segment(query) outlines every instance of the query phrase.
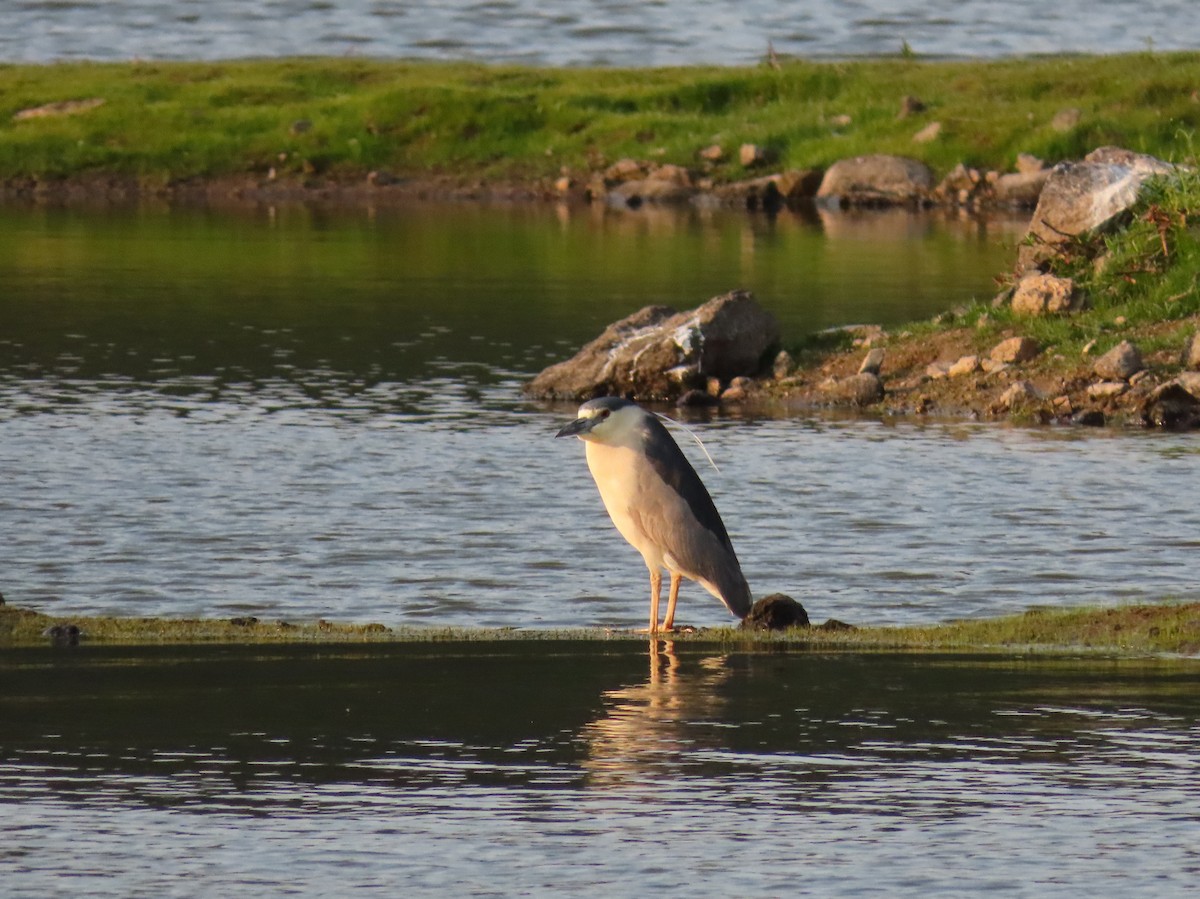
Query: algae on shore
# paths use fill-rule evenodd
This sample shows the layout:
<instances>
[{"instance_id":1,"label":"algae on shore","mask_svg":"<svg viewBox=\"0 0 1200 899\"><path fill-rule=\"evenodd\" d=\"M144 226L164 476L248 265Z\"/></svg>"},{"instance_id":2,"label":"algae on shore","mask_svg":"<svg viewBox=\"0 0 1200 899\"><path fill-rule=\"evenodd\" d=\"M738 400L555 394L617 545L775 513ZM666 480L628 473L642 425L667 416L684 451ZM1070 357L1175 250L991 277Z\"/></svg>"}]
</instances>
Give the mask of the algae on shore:
<instances>
[{"instance_id":1,"label":"algae on shore","mask_svg":"<svg viewBox=\"0 0 1200 899\"><path fill-rule=\"evenodd\" d=\"M1135 655L1159 653L1200 654L1200 602L1166 602L1101 608L1036 608L1019 615L907 627L799 628L781 632L752 632L731 628L684 630L661 639L728 645L775 645L851 650L964 651L999 650L1053 652L1093 651ZM297 624L248 618L222 619L186 619L52 616L11 606L0 606L0 647L80 644L131 645L220 643L231 644L473 641L530 640L647 640L645 633L586 627L557 631L515 628L389 628L379 624L350 624L321 621Z\"/></svg>"}]
</instances>

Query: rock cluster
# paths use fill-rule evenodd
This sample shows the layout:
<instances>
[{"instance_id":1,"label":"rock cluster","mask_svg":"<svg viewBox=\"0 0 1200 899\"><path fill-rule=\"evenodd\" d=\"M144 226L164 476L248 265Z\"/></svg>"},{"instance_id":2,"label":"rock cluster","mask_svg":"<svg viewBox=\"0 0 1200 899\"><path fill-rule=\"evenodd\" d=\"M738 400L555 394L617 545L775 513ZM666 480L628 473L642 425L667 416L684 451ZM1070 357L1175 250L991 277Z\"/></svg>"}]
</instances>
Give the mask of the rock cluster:
<instances>
[{"instance_id":1,"label":"rock cluster","mask_svg":"<svg viewBox=\"0 0 1200 899\"><path fill-rule=\"evenodd\" d=\"M695 402L694 390L702 396L721 395L724 385L744 396L748 382L737 378L755 375L772 359L780 337L778 322L772 314L762 308L748 291L736 290L712 299L692 311L678 312L666 306L648 306L613 324L570 359L545 368L526 385L526 392L535 397L580 400L602 395L617 395L640 399L676 400L690 395L688 402Z\"/></svg>"},{"instance_id":2,"label":"rock cluster","mask_svg":"<svg viewBox=\"0 0 1200 899\"><path fill-rule=\"evenodd\" d=\"M588 201L603 202L618 208L636 209L644 203L740 206L754 210L771 210L813 202L828 206L905 206L1034 207L1051 172L1038 161L1025 159L1015 173L976 170L960 164L939 183L927 164L904 156L875 154L838 160L827 169L789 169L731 182L720 182L715 176L716 169L727 162L729 155L721 145L712 145L699 151L697 169L624 158L590 174L582 182L565 171L555 184L555 191L562 196L577 195ZM771 154L757 145L741 145L736 156L747 171L764 169L772 160ZM920 137L921 141L935 140L938 132L927 127Z\"/></svg>"},{"instance_id":3,"label":"rock cluster","mask_svg":"<svg viewBox=\"0 0 1200 899\"><path fill-rule=\"evenodd\" d=\"M1178 352L1179 376L1163 378L1164 354L1156 351L1150 367L1137 346L1117 333L1111 344L1099 348L1095 340L1084 348L1085 359L1072 365L1020 332L1022 319L1071 315L1086 307L1089 299L1071 278L1053 273L1065 257L1076 263L1081 246L1100 245L1092 237L1127 220L1143 184L1153 176L1170 176L1176 168L1160 160L1114 148L1100 148L1081 161L1045 169L1038 160L1020 159L1018 175L1037 185L1037 204L1012 286L994 305L1011 304L1016 326L984 353L967 333L954 339L879 344L886 336L878 326L856 327L853 344L867 352L861 357L838 356L816 372L799 370L788 352L776 352L779 334L776 321L741 290L719 297L688 313L650 306L613 325L570 360L544 370L526 388L535 396L580 399L602 394L673 400L689 405L745 401L761 389L754 375L770 377L780 393L805 403L927 411L945 400L979 415L1017 414L1089 425L1105 424L1113 414L1134 415L1152 427L1200 427L1200 334L1192 335ZM959 202L976 202L987 190L992 198L1001 179L960 167L937 187L927 166L897 157L865 156L838 162L818 178L813 172L770 175L742 183L736 202L770 207L809 194L822 203L866 205L922 204L939 191ZM703 188L687 170L663 165L649 172L637 162L623 161L605 171L602 189L627 205L659 197L686 196L694 202ZM701 155L712 165L725 158L724 149L710 146ZM714 188L718 202L729 202L727 196Z\"/></svg>"}]
</instances>

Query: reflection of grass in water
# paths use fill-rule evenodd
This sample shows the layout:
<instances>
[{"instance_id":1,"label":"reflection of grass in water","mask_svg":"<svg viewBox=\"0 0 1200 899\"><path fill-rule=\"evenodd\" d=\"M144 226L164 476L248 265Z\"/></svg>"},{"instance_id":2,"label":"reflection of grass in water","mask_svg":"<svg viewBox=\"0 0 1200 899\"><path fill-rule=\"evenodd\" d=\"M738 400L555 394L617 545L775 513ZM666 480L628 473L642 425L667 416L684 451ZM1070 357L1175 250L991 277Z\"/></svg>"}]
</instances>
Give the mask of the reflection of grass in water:
<instances>
[{"instance_id":1,"label":"reflection of grass in water","mask_svg":"<svg viewBox=\"0 0 1200 899\"><path fill-rule=\"evenodd\" d=\"M673 641L743 647L763 645L857 649L961 650L1040 648L1046 651L1076 651L1082 649L1121 653L1200 653L1200 602L1164 604L1075 609L1037 608L1015 616L923 626L843 629L818 628L782 633L748 633L730 627L672 635ZM378 624L339 624L325 621L297 624L246 619L57 618L5 605L0 608L0 645L46 644L48 627L69 623L79 626L85 642L98 644L289 643L550 641L646 641L645 634L589 629L545 631L510 628L387 628Z\"/></svg>"}]
</instances>

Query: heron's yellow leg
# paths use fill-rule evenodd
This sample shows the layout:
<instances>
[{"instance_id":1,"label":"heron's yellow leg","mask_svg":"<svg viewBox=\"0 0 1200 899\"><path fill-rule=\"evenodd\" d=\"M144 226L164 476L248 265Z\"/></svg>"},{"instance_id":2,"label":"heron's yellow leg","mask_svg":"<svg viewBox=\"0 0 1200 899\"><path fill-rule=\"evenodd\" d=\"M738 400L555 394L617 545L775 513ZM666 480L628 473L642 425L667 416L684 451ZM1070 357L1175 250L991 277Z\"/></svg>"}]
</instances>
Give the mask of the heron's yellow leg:
<instances>
[{"instance_id":1,"label":"heron's yellow leg","mask_svg":"<svg viewBox=\"0 0 1200 899\"><path fill-rule=\"evenodd\" d=\"M650 600L649 633L654 634L658 629L658 611L661 591L662 579L661 571L653 570L650 575L650 581L651 593Z\"/></svg>"},{"instance_id":2,"label":"heron's yellow leg","mask_svg":"<svg viewBox=\"0 0 1200 899\"><path fill-rule=\"evenodd\" d=\"M681 574L672 572L671 575L666 615L661 628L664 631L671 631L673 626L676 604L682 578Z\"/></svg>"}]
</instances>

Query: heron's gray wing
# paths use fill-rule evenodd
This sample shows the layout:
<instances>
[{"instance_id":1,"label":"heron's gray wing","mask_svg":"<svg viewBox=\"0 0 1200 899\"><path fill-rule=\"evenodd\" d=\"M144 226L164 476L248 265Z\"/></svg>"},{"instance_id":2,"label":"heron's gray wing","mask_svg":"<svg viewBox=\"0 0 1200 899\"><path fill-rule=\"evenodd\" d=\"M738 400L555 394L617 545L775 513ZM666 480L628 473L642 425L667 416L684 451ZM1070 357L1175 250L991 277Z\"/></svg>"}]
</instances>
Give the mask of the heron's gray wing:
<instances>
[{"instance_id":1,"label":"heron's gray wing","mask_svg":"<svg viewBox=\"0 0 1200 899\"><path fill-rule=\"evenodd\" d=\"M640 525L676 562L688 576L706 581L718 590L723 601L736 616L743 618L751 606L751 595L726 529L710 495L696 472L663 425L656 418L646 422L647 435L644 444L650 468L643 489L644 494L658 494L652 510L640 515Z\"/></svg>"},{"instance_id":2,"label":"heron's gray wing","mask_svg":"<svg viewBox=\"0 0 1200 899\"><path fill-rule=\"evenodd\" d=\"M722 520L709 493L697 473L663 424L654 416L648 415L644 425L644 444L646 455L653 469L666 485L679 495L690 509L696 521L706 530L711 532L724 547L733 548Z\"/></svg>"}]
</instances>

